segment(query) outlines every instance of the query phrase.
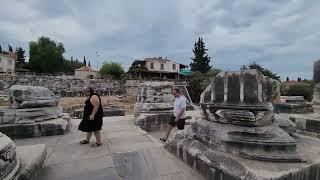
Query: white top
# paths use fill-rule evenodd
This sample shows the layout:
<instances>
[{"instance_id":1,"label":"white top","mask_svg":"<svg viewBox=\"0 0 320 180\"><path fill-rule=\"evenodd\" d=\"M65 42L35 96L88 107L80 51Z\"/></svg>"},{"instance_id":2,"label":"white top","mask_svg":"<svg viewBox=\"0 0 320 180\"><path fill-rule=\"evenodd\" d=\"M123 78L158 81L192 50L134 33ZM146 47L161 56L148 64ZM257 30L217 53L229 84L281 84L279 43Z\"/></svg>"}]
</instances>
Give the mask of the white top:
<instances>
[{"instance_id":1,"label":"white top","mask_svg":"<svg viewBox=\"0 0 320 180\"><path fill-rule=\"evenodd\" d=\"M173 113L175 117L177 117L181 110L182 109L184 109L185 110L181 116L180 115L180 119L184 119L185 118L186 104L186 98L182 95L180 95L180 97L175 98Z\"/></svg>"}]
</instances>

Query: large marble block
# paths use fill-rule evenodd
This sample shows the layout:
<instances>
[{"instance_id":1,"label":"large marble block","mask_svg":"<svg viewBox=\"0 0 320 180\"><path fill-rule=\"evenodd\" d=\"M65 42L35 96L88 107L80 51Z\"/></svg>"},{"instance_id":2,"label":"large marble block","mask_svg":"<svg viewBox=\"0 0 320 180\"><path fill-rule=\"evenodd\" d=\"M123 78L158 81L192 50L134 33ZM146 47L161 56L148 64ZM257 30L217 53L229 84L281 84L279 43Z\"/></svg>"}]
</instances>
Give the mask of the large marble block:
<instances>
[{"instance_id":1,"label":"large marble block","mask_svg":"<svg viewBox=\"0 0 320 180\"><path fill-rule=\"evenodd\" d=\"M19 158L17 156L16 152L16 148L14 144L9 137L8 137L0 132L0 179L12 179L15 175L19 168L20 164Z\"/></svg>"},{"instance_id":2,"label":"large marble block","mask_svg":"<svg viewBox=\"0 0 320 180\"><path fill-rule=\"evenodd\" d=\"M45 144L40 144L28 146L16 147L15 145L9 137L5 135L0 132L0 180L30 180L35 179L46 159L47 155L47 148Z\"/></svg>"},{"instance_id":3,"label":"large marble block","mask_svg":"<svg viewBox=\"0 0 320 180\"><path fill-rule=\"evenodd\" d=\"M52 93L49 89L43 87L25 86L19 85L15 85L10 88L9 99L9 108L0 108L0 131L6 133L9 137L14 138L26 138L39 136L54 135L59 135L63 133L68 130L68 125L70 122L70 116L63 114L62 108L58 104L60 99Z\"/></svg>"},{"instance_id":4,"label":"large marble block","mask_svg":"<svg viewBox=\"0 0 320 180\"><path fill-rule=\"evenodd\" d=\"M9 104L10 108L14 109L31 108L45 107L52 106L57 106L59 101L58 97L54 95L54 93L48 89L44 87L31 86L19 85L13 85L9 90Z\"/></svg>"},{"instance_id":5,"label":"large marble block","mask_svg":"<svg viewBox=\"0 0 320 180\"><path fill-rule=\"evenodd\" d=\"M193 109L193 105L187 89L185 85L177 85L172 82L144 82L139 85L137 100L134 108L135 124L144 130L149 131L152 129L159 129L162 125L166 124L170 120L170 116L174 106L175 97L172 94L173 88L179 88L182 93L187 99L187 110Z\"/></svg>"},{"instance_id":6,"label":"large marble block","mask_svg":"<svg viewBox=\"0 0 320 180\"><path fill-rule=\"evenodd\" d=\"M263 76L261 73L255 70L245 70L247 71L231 72L222 72L212 79L210 84L201 95L200 103L206 118L211 121L223 123L228 123L247 126L256 126L269 125L274 121L272 110L273 108L270 102L279 91L279 82Z\"/></svg>"},{"instance_id":7,"label":"large marble block","mask_svg":"<svg viewBox=\"0 0 320 180\"><path fill-rule=\"evenodd\" d=\"M320 147L318 139L311 138L295 134L296 130L295 125L290 122L283 122L279 117L275 120L271 103L273 98L279 93L279 83L276 81L264 76L256 70L245 70L236 72L222 72L212 79L211 83L201 95L201 106L203 113L203 117L199 117L183 130L181 131L176 130L170 135L165 144L166 149L184 161L189 165L198 171L208 179L252 180L267 180L271 179L278 180L315 180L320 178L320 160L317 158Z\"/></svg>"}]
</instances>

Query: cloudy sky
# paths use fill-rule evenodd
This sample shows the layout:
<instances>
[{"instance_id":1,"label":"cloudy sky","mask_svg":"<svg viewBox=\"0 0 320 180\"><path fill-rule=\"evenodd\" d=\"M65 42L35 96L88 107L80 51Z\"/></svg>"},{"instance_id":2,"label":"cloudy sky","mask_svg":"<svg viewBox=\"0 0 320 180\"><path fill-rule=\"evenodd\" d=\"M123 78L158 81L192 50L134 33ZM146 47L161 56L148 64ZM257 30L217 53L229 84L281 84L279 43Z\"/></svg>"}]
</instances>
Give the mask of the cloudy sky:
<instances>
[{"instance_id":1,"label":"cloudy sky","mask_svg":"<svg viewBox=\"0 0 320 180\"><path fill-rule=\"evenodd\" d=\"M46 36L58 42L62 42L66 50L65 57L69 58L72 56L82 60L84 54L93 66L97 66L97 51L100 65L103 61L118 61L127 69L133 60L148 57L162 56L184 64L189 64L194 42L201 36L205 42L214 67L226 70L238 70L240 66L254 61L268 68L281 75L284 80L288 75L292 80L298 77L307 78L312 78L313 61L320 59L319 49L320 45L320 1L316 0L169 0L156 1L148 0L104 0L91 0L1 0L0 15L0 43L4 49L9 44L15 47L20 46L28 51L28 42L37 40L39 36Z\"/></svg>"}]
</instances>

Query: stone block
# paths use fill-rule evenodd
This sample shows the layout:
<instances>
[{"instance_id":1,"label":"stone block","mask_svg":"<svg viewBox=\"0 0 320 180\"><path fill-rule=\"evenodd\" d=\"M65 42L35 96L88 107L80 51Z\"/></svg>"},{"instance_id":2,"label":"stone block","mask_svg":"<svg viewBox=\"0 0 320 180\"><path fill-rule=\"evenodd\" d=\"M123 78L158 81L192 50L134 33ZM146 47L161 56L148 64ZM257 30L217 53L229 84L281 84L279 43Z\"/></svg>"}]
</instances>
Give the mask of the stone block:
<instances>
[{"instance_id":1,"label":"stone block","mask_svg":"<svg viewBox=\"0 0 320 180\"><path fill-rule=\"evenodd\" d=\"M15 177L15 180L32 180L36 178L41 170L42 167L45 162L47 155L47 148L45 144L36 144L38 145L23 146L17 147L17 154L21 161L21 166Z\"/></svg>"},{"instance_id":2,"label":"stone block","mask_svg":"<svg viewBox=\"0 0 320 180\"><path fill-rule=\"evenodd\" d=\"M319 178L320 168L320 162L318 157L317 159L317 149L319 149L319 140L303 136L298 137L299 141L297 142L299 154L303 157L305 161L299 163L273 162L267 162L250 160L237 157L229 154L214 150L197 140L188 137L187 129L184 131L176 131L170 135L170 137L164 145L167 150L181 159L181 154L185 154L186 158L182 159L191 167L196 170L207 179L240 180L244 179L249 180L267 180L271 179L276 180L315 180ZM304 147L308 146L308 148Z\"/></svg>"},{"instance_id":3,"label":"stone block","mask_svg":"<svg viewBox=\"0 0 320 180\"><path fill-rule=\"evenodd\" d=\"M16 147L15 145L10 138L0 132L0 179L13 179L14 176L18 170L20 166L20 161L16 153Z\"/></svg>"},{"instance_id":4,"label":"stone block","mask_svg":"<svg viewBox=\"0 0 320 180\"><path fill-rule=\"evenodd\" d=\"M11 138L15 139L26 138L30 138L42 136L61 135L65 133L68 129L70 121L69 117L64 116L64 117L56 119L52 119L47 121L42 122L38 122L27 124L6 124L0 125L0 132L2 132L6 134Z\"/></svg>"},{"instance_id":5,"label":"stone block","mask_svg":"<svg viewBox=\"0 0 320 180\"><path fill-rule=\"evenodd\" d=\"M52 106L57 106L59 101L58 97L54 95L54 93L48 89L43 87L32 86L14 85L10 87L9 92L9 104L10 108L14 109L29 108L34 108Z\"/></svg>"}]
</instances>

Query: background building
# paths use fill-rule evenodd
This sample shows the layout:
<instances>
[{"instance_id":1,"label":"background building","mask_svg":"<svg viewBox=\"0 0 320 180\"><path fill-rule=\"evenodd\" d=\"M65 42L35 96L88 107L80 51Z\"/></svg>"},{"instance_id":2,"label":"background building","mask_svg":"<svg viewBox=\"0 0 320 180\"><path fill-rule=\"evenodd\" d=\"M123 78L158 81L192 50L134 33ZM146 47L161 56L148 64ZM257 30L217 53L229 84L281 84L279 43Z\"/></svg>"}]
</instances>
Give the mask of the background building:
<instances>
[{"instance_id":1,"label":"background building","mask_svg":"<svg viewBox=\"0 0 320 180\"><path fill-rule=\"evenodd\" d=\"M15 71L16 57L15 53L11 52L7 52L9 53L0 53L0 73L13 74Z\"/></svg>"},{"instance_id":2,"label":"background building","mask_svg":"<svg viewBox=\"0 0 320 180\"><path fill-rule=\"evenodd\" d=\"M158 57L155 57L151 58L147 58L143 60L135 60L132 64L131 68L129 70L129 76L138 76L141 78L162 78L175 79L179 78L179 74L180 70L185 69L189 66L187 66L182 64L176 63L166 58Z\"/></svg>"},{"instance_id":3,"label":"background building","mask_svg":"<svg viewBox=\"0 0 320 180\"><path fill-rule=\"evenodd\" d=\"M78 69L75 70L75 78L82 79L94 79L98 77L98 72L92 68L88 66L83 66L85 67L82 67Z\"/></svg>"}]
</instances>

